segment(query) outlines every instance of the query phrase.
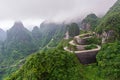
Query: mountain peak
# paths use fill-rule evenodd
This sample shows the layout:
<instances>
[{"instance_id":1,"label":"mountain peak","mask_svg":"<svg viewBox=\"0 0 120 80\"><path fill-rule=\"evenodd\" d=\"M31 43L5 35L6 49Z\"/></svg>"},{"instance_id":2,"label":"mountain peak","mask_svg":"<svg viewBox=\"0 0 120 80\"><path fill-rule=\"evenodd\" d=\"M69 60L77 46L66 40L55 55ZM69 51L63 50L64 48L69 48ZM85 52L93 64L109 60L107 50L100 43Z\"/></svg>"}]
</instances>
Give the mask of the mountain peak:
<instances>
[{"instance_id":1,"label":"mountain peak","mask_svg":"<svg viewBox=\"0 0 120 80\"><path fill-rule=\"evenodd\" d=\"M34 30L39 30L39 27L38 26L34 26L33 29Z\"/></svg>"},{"instance_id":2,"label":"mountain peak","mask_svg":"<svg viewBox=\"0 0 120 80\"><path fill-rule=\"evenodd\" d=\"M0 32L4 32L4 30L0 28Z\"/></svg>"},{"instance_id":3,"label":"mountain peak","mask_svg":"<svg viewBox=\"0 0 120 80\"><path fill-rule=\"evenodd\" d=\"M16 21L13 26L14 27L24 27L23 23L20 21Z\"/></svg>"},{"instance_id":4,"label":"mountain peak","mask_svg":"<svg viewBox=\"0 0 120 80\"><path fill-rule=\"evenodd\" d=\"M0 27L0 41L4 41L6 38L6 32L2 29Z\"/></svg>"}]
</instances>

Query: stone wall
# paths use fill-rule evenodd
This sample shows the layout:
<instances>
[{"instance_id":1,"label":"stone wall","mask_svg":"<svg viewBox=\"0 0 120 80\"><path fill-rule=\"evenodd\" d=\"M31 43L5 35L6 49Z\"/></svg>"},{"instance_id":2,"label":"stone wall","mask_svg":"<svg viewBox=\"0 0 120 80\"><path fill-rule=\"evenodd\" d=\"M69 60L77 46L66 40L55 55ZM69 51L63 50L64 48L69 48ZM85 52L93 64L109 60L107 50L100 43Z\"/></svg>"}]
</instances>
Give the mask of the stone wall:
<instances>
[{"instance_id":1,"label":"stone wall","mask_svg":"<svg viewBox=\"0 0 120 80\"><path fill-rule=\"evenodd\" d=\"M68 48L69 46L68 47L64 47L64 50L75 53L79 60L82 64L89 64L97 62L96 61L96 55L101 48L101 46L97 45L96 44L97 48L89 50L85 50L84 47L87 46L86 41L87 43L87 39L93 37L89 34L87 33L85 34L79 35L74 37L74 40L70 41L69 44L75 46L77 50L71 50Z\"/></svg>"},{"instance_id":2,"label":"stone wall","mask_svg":"<svg viewBox=\"0 0 120 80\"><path fill-rule=\"evenodd\" d=\"M90 51L92 52L88 52L76 53L76 54L79 60L82 64L88 64L96 62L96 53L97 55L98 51Z\"/></svg>"}]
</instances>

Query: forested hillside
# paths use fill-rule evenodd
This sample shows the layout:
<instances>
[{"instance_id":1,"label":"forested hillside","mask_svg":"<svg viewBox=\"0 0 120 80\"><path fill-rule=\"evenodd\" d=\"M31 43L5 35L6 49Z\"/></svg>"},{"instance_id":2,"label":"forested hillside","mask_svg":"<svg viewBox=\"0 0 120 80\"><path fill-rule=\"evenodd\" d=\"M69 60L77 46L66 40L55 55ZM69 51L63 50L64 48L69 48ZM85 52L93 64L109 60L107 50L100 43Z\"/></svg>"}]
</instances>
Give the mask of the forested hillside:
<instances>
[{"instance_id":1,"label":"forested hillside","mask_svg":"<svg viewBox=\"0 0 120 80\"><path fill-rule=\"evenodd\" d=\"M55 23L51 23L43 22L40 26L40 31L42 34L42 39L40 39L39 43L40 41L39 45L40 43L42 48L43 47L49 43L50 43L49 46L53 47L57 46L57 45L59 42L64 36L66 30L65 25L66 24L60 23L61 24L57 23L59 24Z\"/></svg>"},{"instance_id":2,"label":"forested hillside","mask_svg":"<svg viewBox=\"0 0 120 80\"><path fill-rule=\"evenodd\" d=\"M1 60L0 69L0 80L119 80L120 78L120 24L120 0L117 0L117 1L102 18L100 18L94 14L90 14L85 17L80 23L73 22L67 23L62 23L48 22L44 21L40 26L35 26L32 31L27 30L24 25L20 22L15 22L15 23L12 28L7 31L6 34L7 34L6 38L0 40L0 62ZM87 59L92 56L92 50L94 54L94 49L95 51L94 62L85 64L83 64L79 58L80 56L81 55ZM0 33L6 33L2 30L0 30ZM91 54L88 53L90 52ZM86 56L83 55L88 55Z\"/></svg>"},{"instance_id":3,"label":"forested hillside","mask_svg":"<svg viewBox=\"0 0 120 80\"><path fill-rule=\"evenodd\" d=\"M27 55L37 50L36 49L36 48L33 42L33 39L30 31L27 30L22 23L23 22L16 22L13 26L12 28L7 31L7 38L4 46L5 50L5 54L10 55L8 54L12 55L9 53L17 52L24 55Z\"/></svg>"},{"instance_id":4,"label":"forested hillside","mask_svg":"<svg viewBox=\"0 0 120 80\"><path fill-rule=\"evenodd\" d=\"M113 42L118 39L119 41L120 37L120 34L119 36L120 30L120 14L119 16L120 12L120 0L119 0L112 6L114 7L111 7L109 11L107 13L102 19L100 24L98 25L97 30L96 28L97 33L101 35L106 34L105 38L106 42Z\"/></svg>"},{"instance_id":5,"label":"forested hillside","mask_svg":"<svg viewBox=\"0 0 120 80\"><path fill-rule=\"evenodd\" d=\"M58 24L52 23L46 24L45 22L44 26L42 23L40 27L34 27L32 31L32 32L26 29L22 23L23 22L15 22L15 23L12 28L7 31L7 36L4 42L0 42L0 62L1 60L0 68L0 74L1 72L0 78L3 79L1 78L9 74L19 68L24 62L26 57L34 52L38 51L39 50L40 50L45 47L49 44L50 47L54 47L58 45L57 44L62 40L60 39L63 39L66 29L63 24Z\"/></svg>"},{"instance_id":6,"label":"forested hillside","mask_svg":"<svg viewBox=\"0 0 120 80\"><path fill-rule=\"evenodd\" d=\"M11 77L5 80L25 80L23 79L30 80L54 80L58 79L63 80L83 80L83 79L80 73L80 67L79 62L75 55L75 54L64 51L60 49L50 49L50 50L39 52L34 54L30 56L29 57L26 62L20 70L10 76Z\"/></svg>"},{"instance_id":7,"label":"forested hillside","mask_svg":"<svg viewBox=\"0 0 120 80\"><path fill-rule=\"evenodd\" d=\"M0 29L0 41L4 41L6 38L6 32L4 30Z\"/></svg>"},{"instance_id":8,"label":"forested hillside","mask_svg":"<svg viewBox=\"0 0 120 80\"><path fill-rule=\"evenodd\" d=\"M6 75L13 71L20 66L19 62L20 60L20 62L24 60L25 57L34 52L37 50L36 46L34 45L32 36L30 31L27 30L21 22L15 22L15 23L12 28L7 31L7 36L6 40L2 43L1 50L0 54L1 53L0 59L1 61L0 68L1 76L0 78L2 78L2 76L6 74ZM19 65L16 64L18 63Z\"/></svg>"},{"instance_id":9,"label":"forested hillside","mask_svg":"<svg viewBox=\"0 0 120 80\"><path fill-rule=\"evenodd\" d=\"M120 39L119 35L120 31L119 30L120 24L120 20L119 15L120 17L120 10L119 12L120 6L120 0L118 0L114 5L101 20L98 19L96 15L92 14L88 15L85 19L84 18L82 24L92 24L88 26L93 29L88 30L91 31L93 31L97 33L94 35L102 41L100 42L105 44L101 44L102 48L98 53L96 57L97 60L96 63L91 64L87 65L83 65L80 63L76 63L77 61L78 60L74 58L76 57L70 53L64 52L63 49L64 45L69 45L67 44L69 40L67 41L62 41L59 46L59 50L49 50L44 52L40 52L36 54L30 56L27 61L22 68L17 71L17 72L12 74L12 76L8 77L7 80L18 80L25 79L27 80L32 79L37 80L41 79L48 80L54 80L58 79L67 80L67 79L72 80L119 80L120 76L120 68L119 70L120 63L119 65L120 59L120 54L119 50L120 44L119 39ZM76 26L78 25L76 24L72 24L67 27L69 32L71 32L68 34L72 37L76 35L79 35L79 32ZM51 66L56 66L55 68ZM103 43L103 39L105 40ZM72 33L77 32L74 34ZM49 63L47 61L48 59ZM76 60L75 61L75 62L72 61ZM46 65L45 66L45 67L42 66ZM35 62L37 61L38 63ZM70 62L65 62L68 61ZM93 40L92 38L91 40ZM47 66L47 70L46 68ZM79 74L79 78L78 76ZM52 69L53 68L55 69ZM72 76L73 75L75 76Z\"/></svg>"},{"instance_id":10,"label":"forested hillside","mask_svg":"<svg viewBox=\"0 0 120 80\"><path fill-rule=\"evenodd\" d=\"M100 25L98 25L97 30L100 35L102 35L102 38L105 39L105 43L102 45L102 49L101 50L98 54L97 56L98 66L100 77L104 78L102 79L111 80L119 80L120 78L120 67L119 69L120 63L119 64L120 60L120 55L119 57L120 53L119 49L120 47L120 41L119 43L120 37L120 0L118 0L110 9L107 13L103 18L101 21ZM104 35L107 34L106 36Z\"/></svg>"},{"instance_id":11,"label":"forested hillside","mask_svg":"<svg viewBox=\"0 0 120 80\"><path fill-rule=\"evenodd\" d=\"M95 28L96 28L100 21L100 17L99 19L95 14L90 14L88 15L82 20L81 25L83 27L80 27L84 30L93 30L93 32Z\"/></svg>"},{"instance_id":12,"label":"forested hillside","mask_svg":"<svg viewBox=\"0 0 120 80\"><path fill-rule=\"evenodd\" d=\"M69 24L71 25L67 25L68 30L70 38L71 37L72 37L76 36L80 34L80 30L78 24L74 23Z\"/></svg>"}]
</instances>

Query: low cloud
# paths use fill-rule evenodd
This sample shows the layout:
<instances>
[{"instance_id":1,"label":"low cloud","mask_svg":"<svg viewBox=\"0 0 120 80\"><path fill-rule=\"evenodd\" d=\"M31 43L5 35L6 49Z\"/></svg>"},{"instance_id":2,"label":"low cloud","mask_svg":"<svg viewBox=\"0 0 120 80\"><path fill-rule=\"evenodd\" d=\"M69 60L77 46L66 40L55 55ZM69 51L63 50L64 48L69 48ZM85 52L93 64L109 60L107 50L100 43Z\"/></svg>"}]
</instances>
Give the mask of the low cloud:
<instances>
[{"instance_id":1,"label":"low cloud","mask_svg":"<svg viewBox=\"0 0 120 80\"><path fill-rule=\"evenodd\" d=\"M32 19L34 20L51 20L58 21L69 20L71 18L78 16L82 17L86 15L87 14L92 13L96 13L97 15L101 15L106 13L108 10L117 0L0 0L0 21L11 20L13 21L18 20L24 21L29 19L32 20ZM33 21L31 22L33 22L36 23ZM0 23L2 24L1 21ZM39 21L35 21L37 22Z\"/></svg>"}]
</instances>

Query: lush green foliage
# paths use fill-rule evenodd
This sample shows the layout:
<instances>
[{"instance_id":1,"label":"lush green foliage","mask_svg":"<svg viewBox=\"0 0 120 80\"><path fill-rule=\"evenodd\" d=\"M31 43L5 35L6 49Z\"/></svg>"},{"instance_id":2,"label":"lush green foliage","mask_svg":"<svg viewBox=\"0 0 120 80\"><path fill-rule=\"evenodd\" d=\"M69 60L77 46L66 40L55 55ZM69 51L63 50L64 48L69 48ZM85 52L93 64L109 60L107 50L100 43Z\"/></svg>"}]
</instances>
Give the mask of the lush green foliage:
<instances>
[{"instance_id":1,"label":"lush green foliage","mask_svg":"<svg viewBox=\"0 0 120 80\"><path fill-rule=\"evenodd\" d=\"M97 36L93 36L93 37L86 39L86 44L101 44L101 39L96 37Z\"/></svg>"},{"instance_id":2,"label":"lush green foliage","mask_svg":"<svg viewBox=\"0 0 120 80\"><path fill-rule=\"evenodd\" d=\"M97 58L99 71L99 75L103 78L110 80L119 80L120 78L120 42L116 42L114 43L110 43L103 45L101 51L98 53Z\"/></svg>"},{"instance_id":3,"label":"lush green foliage","mask_svg":"<svg viewBox=\"0 0 120 80\"><path fill-rule=\"evenodd\" d=\"M120 64L120 42L119 42L115 40L120 40L120 34L119 36L120 32L120 0L118 0L114 5L111 9L110 7L110 9L101 21L101 22L97 28L98 29L96 29L99 34L103 34L101 33L106 32L108 36L107 37L107 42L114 42L112 43L108 43L103 45L101 50L98 54L97 56L98 66L99 73L100 77L104 78L102 79L111 80L119 80L120 78L120 66L119 68ZM112 31L112 33L110 33L108 32Z\"/></svg>"},{"instance_id":4,"label":"lush green foliage","mask_svg":"<svg viewBox=\"0 0 120 80\"><path fill-rule=\"evenodd\" d=\"M38 50L43 48L44 47L49 44L50 48L52 46L53 48L53 46L55 47L60 41L63 37L66 29L67 28L63 27L63 24L49 24L51 23L47 24L41 25L41 29L37 28L39 27L34 27L32 31L33 32L28 31L21 22L16 22L11 29L7 31L7 40L6 38L5 42L0 42L0 60L1 62L0 67L4 67L0 69L1 74L0 78L1 78L6 75L11 73L12 72L16 69L16 67L12 67L12 70L10 66L16 65L17 66L16 64L20 61L27 57L29 55ZM53 38L53 42L52 40ZM18 66L17 68L19 68Z\"/></svg>"},{"instance_id":5,"label":"lush green foliage","mask_svg":"<svg viewBox=\"0 0 120 80\"><path fill-rule=\"evenodd\" d=\"M64 37L66 31L66 27L64 26L60 27L56 30L56 31L51 40L47 45L50 47L56 47L59 43Z\"/></svg>"},{"instance_id":6,"label":"lush green foliage","mask_svg":"<svg viewBox=\"0 0 120 80\"><path fill-rule=\"evenodd\" d=\"M107 14L108 14L112 12L114 13L115 12L119 12L120 10L120 0L117 0L117 1L110 9Z\"/></svg>"},{"instance_id":7,"label":"lush green foliage","mask_svg":"<svg viewBox=\"0 0 120 80\"><path fill-rule=\"evenodd\" d=\"M80 30L80 34L84 34L89 32L88 31L82 30Z\"/></svg>"},{"instance_id":8,"label":"lush green foliage","mask_svg":"<svg viewBox=\"0 0 120 80\"><path fill-rule=\"evenodd\" d=\"M0 58L1 62L0 66L7 66L7 67L14 64L20 60L27 56L33 52L35 52L37 49L33 42L32 36L31 35L29 31L25 28L24 27L22 23L20 22L16 22L11 29L7 31L7 38L1 45L1 54Z\"/></svg>"},{"instance_id":9,"label":"lush green foliage","mask_svg":"<svg viewBox=\"0 0 120 80\"><path fill-rule=\"evenodd\" d=\"M30 56L27 60L25 64L22 68L10 76L11 77L6 80L82 80L81 74L80 73L79 62L75 55L72 53L71 53L64 51L56 49L52 50L53 49L37 53Z\"/></svg>"},{"instance_id":10,"label":"lush green foliage","mask_svg":"<svg viewBox=\"0 0 120 80\"><path fill-rule=\"evenodd\" d=\"M66 29L63 24L47 23L42 23L40 28L36 27L33 29L32 33L26 29L20 23L18 27L13 26L7 33L7 39L4 44L2 41L0 44L0 62L1 60L0 69L0 78L1 80L4 74L5 77L9 74L19 68L20 65L23 65L19 70L11 75L6 79L9 80L81 80L119 80L120 76L120 66L120 54L119 56L120 50L119 52L120 46L120 42L111 43L103 45L103 46L100 52L98 53L97 58L98 66L97 64L85 65L80 65L79 62L74 54L64 51L62 47L70 45L68 43L69 40L67 41L61 41L62 39L66 30ZM99 34L102 34L104 31L108 33L108 32L112 30L113 31L111 36L110 41L115 41L119 39L120 39L120 10L120 0L118 0L112 8L108 12L101 21L101 22L97 28L98 29L96 29ZM81 22L90 25L92 30L96 27L99 22L99 18L94 14L90 14ZM58 47L60 49L50 50L44 51L36 53L30 56L27 60L25 64L21 63L17 66L17 62L19 63L23 58L27 56L33 52L46 46L49 47L54 47L60 42L60 40L61 42ZM79 35L79 28L77 24L73 23L67 26L69 33L70 36L73 37L77 35ZM93 37L87 40L88 44L101 44L101 39L95 38L97 37ZM86 47L88 48L86 49L91 49L96 47L93 45L91 45ZM71 46L71 48L76 49L75 46ZM83 77L80 76L82 75Z\"/></svg>"},{"instance_id":11,"label":"lush green foliage","mask_svg":"<svg viewBox=\"0 0 120 80\"><path fill-rule=\"evenodd\" d=\"M66 29L64 25L63 24L49 23L42 23L40 27L40 31L42 34L42 36L40 40L39 41L40 47L45 47L47 45L51 47L53 47L57 46L57 45L64 36Z\"/></svg>"},{"instance_id":12,"label":"lush green foliage","mask_svg":"<svg viewBox=\"0 0 120 80\"><path fill-rule=\"evenodd\" d=\"M85 50L88 50L97 48L98 47L94 44L89 44L91 45L85 46Z\"/></svg>"},{"instance_id":13,"label":"lush green foliage","mask_svg":"<svg viewBox=\"0 0 120 80\"><path fill-rule=\"evenodd\" d=\"M120 38L119 34L120 32L120 13L118 12L114 13L112 13L106 16L101 23L97 29L98 33L103 33L104 31L108 33L111 29L113 31L110 37L112 37L111 40L113 40L113 41Z\"/></svg>"},{"instance_id":14,"label":"lush green foliage","mask_svg":"<svg viewBox=\"0 0 120 80\"><path fill-rule=\"evenodd\" d=\"M74 45L72 45L68 44L68 49L72 51L77 51L77 47Z\"/></svg>"},{"instance_id":15,"label":"lush green foliage","mask_svg":"<svg viewBox=\"0 0 120 80\"><path fill-rule=\"evenodd\" d=\"M87 14L87 18L86 16L84 20L83 18L82 24L84 27L88 25L86 24L89 24L92 31L93 30L96 28L98 23L99 23L99 18L94 14L89 14L88 16Z\"/></svg>"},{"instance_id":16,"label":"lush green foliage","mask_svg":"<svg viewBox=\"0 0 120 80\"><path fill-rule=\"evenodd\" d=\"M80 32L79 27L76 23L71 23L73 24L67 25L67 26L70 37L73 37L79 35Z\"/></svg>"},{"instance_id":17,"label":"lush green foliage","mask_svg":"<svg viewBox=\"0 0 120 80\"><path fill-rule=\"evenodd\" d=\"M34 42L34 43L37 47L38 48L41 46L40 41L41 38L42 40L42 33L41 33L39 28L36 26L35 26L32 31L32 35Z\"/></svg>"},{"instance_id":18,"label":"lush green foliage","mask_svg":"<svg viewBox=\"0 0 120 80\"><path fill-rule=\"evenodd\" d=\"M108 35L109 39L108 37L108 42L113 42L117 39L120 39L120 34L119 36L120 32L120 0L118 0L114 5L111 9L110 7L110 10L108 12L101 21L97 28L96 29L97 33L102 34L104 32L106 32L109 36ZM112 33L111 34L108 32L112 31Z\"/></svg>"}]
</instances>

